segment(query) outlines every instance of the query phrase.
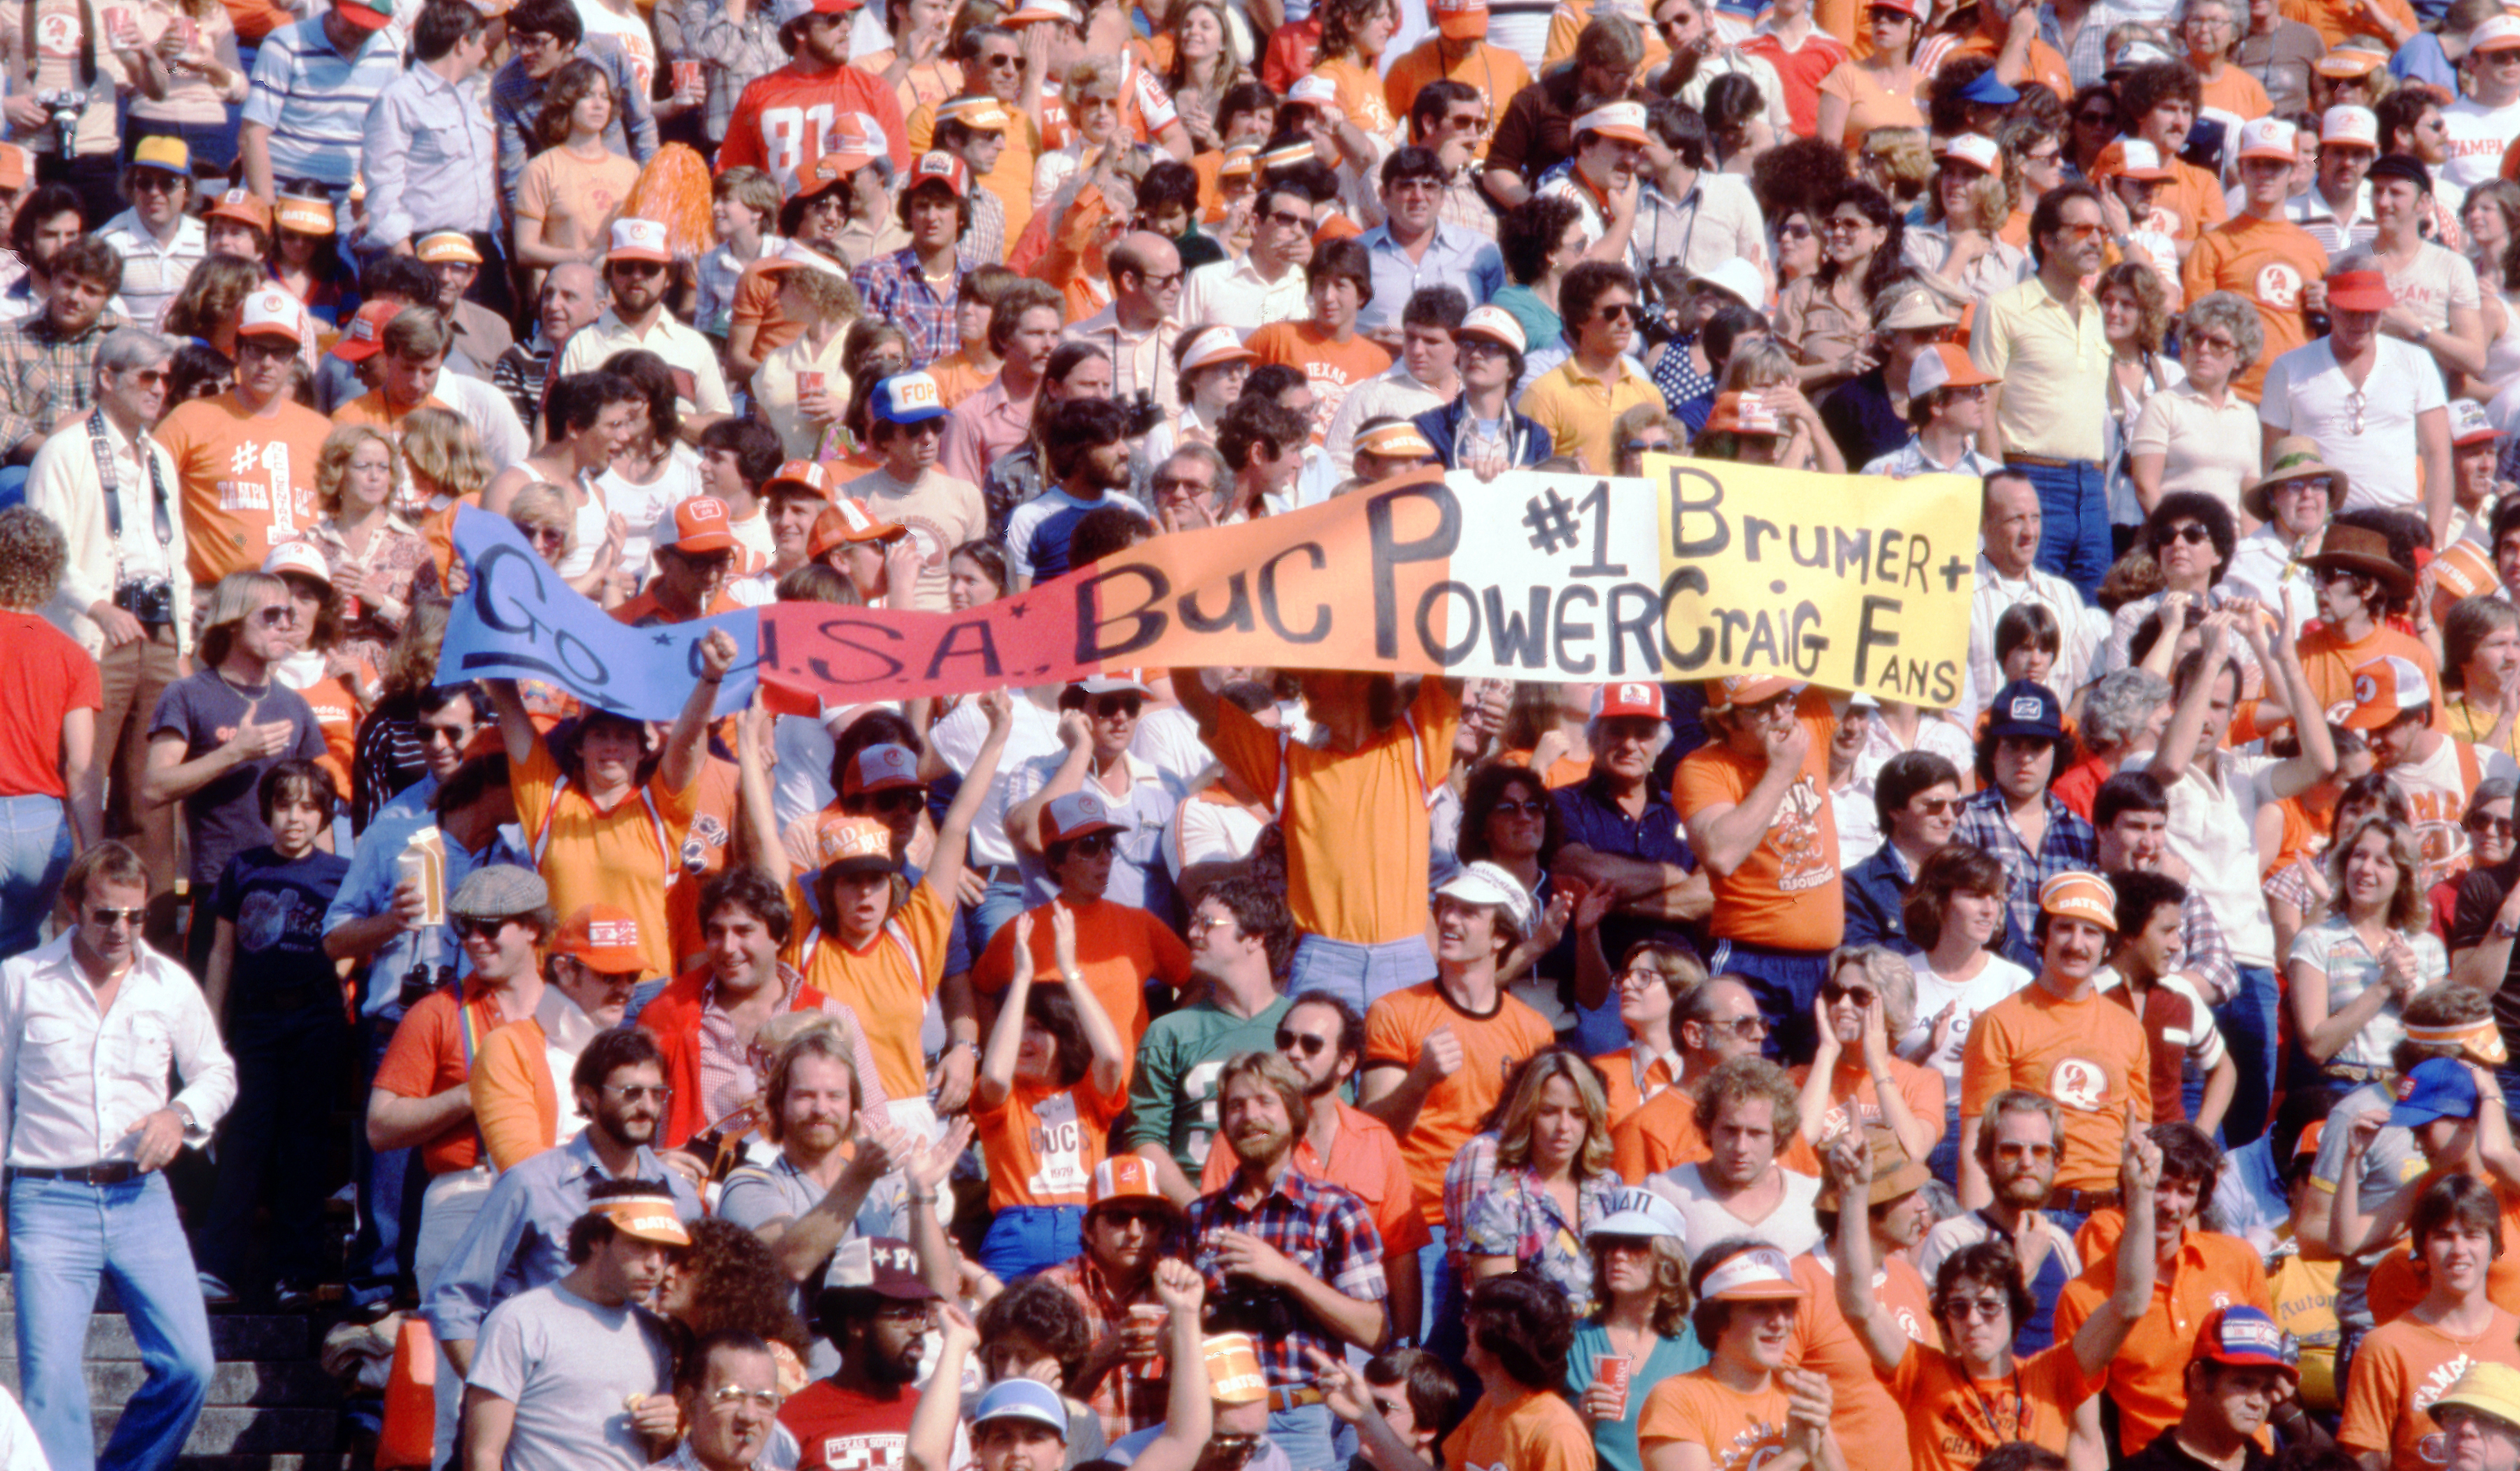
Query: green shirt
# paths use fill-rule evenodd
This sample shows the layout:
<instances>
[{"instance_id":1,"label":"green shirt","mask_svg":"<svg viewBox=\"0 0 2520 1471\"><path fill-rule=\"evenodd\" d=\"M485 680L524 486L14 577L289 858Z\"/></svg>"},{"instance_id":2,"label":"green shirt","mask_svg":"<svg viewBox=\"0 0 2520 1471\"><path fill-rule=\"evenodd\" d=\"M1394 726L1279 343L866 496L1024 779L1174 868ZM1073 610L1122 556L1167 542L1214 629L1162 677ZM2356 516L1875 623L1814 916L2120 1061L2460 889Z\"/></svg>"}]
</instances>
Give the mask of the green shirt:
<instances>
[{"instance_id":1,"label":"green shirt","mask_svg":"<svg viewBox=\"0 0 2520 1471\"><path fill-rule=\"evenodd\" d=\"M1206 1000L1160 1017L1148 1027L1138 1052L1130 1096L1129 1148L1155 1141L1166 1145L1180 1170L1194 1183L1199 1179L1212 1137L1218 1129L1217 1080L1226 1062L1240 1052L1275 1049L1275 1033L1291 1003L1282 995L1251 1018L1238 1018Z\"/></svg>"}]
</instances>

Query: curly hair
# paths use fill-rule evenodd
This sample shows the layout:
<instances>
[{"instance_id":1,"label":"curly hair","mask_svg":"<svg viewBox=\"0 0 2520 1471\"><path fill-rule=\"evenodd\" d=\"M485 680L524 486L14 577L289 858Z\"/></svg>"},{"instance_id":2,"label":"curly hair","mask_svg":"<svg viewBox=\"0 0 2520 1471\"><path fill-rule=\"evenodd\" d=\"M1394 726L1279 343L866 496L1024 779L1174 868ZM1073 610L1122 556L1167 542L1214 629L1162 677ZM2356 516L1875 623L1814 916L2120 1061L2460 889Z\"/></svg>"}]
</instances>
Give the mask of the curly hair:
<instances>
[{"instance_id":1,"label":"curly hair","mask_svg":"<svg viewBox=\"0 0 2520 1471\"><path fill-rule=\"evenodd\" d=\"M2102 271L2093 293L2095 299L2114 289L2125 292L2134 299L2139 315L2136 335L2138 347L2146 353L2160 352L2170 321L2166 291L2158 272L2150 265L2135 261L2122 261Z\"/></svg>"},{"instance_id":2,"label":"curly hair","mask_svg":"<svg viewBox=\"0 0 2520 1471\"><path fill-rule=\"evenodd\" d=\"M42 512L21 505L0 513L0 608L27 612L39 610L53 598L67 565L67 539L55 523Z\"/></svg>"},{"instance_id":3,"label":"curly hair","mask_svg":"<svg viewBox=\"0 0 2520 1471\"><path fill-rule=\"evenodd\" d=\"M1463 796L1462 823L1457 845L1459 857L1465 862L1489 859L1493 856L1489 826L1498 806L1517 785L1523 788L1543 808L1543 834L1538 858L1544 868L1549 867L1565 839L1561 814L1541 776L1527 765L1500 760L1480 765L1471 776Z\"/></svg>"},{"instance_id":4,"label":"curly hair","mask_svg":"<svg viewBox=\"0 0 2520 1471\"><path fill-rule=\"evenodd\" d=\"M388 471L394 467L395 447L392 438L372 425L345 425L332 431L321 446L316 467L315 485L318 507L326 517L338 517L342 509L342 489L351 462L361 447L372 442L382 444L386 452ZM390 500L391 488L389 483L387 493Z\"/></svg>"},{"instance_id":5,"label":"curly hair","mask_svg":"<svg viewBox=\"0 0 2520 1471\"><path fill-rule=\"evenodd\" d=\"M722 1331L748 1331L768 1341L784 1344L802 1357L809 1352L810 1340L806 1326L795 1311L793 1285L771 1248L749 1229L713 1217L686 1223L692 1240L675 1267L691 1283L690 1306L677 1321L692 1344Z\"/></svg>"},{"instance_id":6,"label":"curly hair","mask_svg":"<svg viewBox=\"0 0 2520 1471\"><path fill-rule=\"evenodd\" d=\"M1076 1301L1062 1288L1039 1275L1012 1284L980 1308L976 1321L983 1355L1018 1339L1058 1362L1063 1386L1077 1384L1093 1342L1092 1330Z\"/></svg>"},{"instance_id":7,"label":"curly hair","mask_svg":"<svg viewBox=\"0 0 2520 1471\"><path fill-rule=\"evenodd\" d=\"M2022 1281L2019 1260L2008 1238L1999 1235L1960 1248L1945 1259L1937 1271L1932 1291L1932 1307L1938 1319L1948 1316L1952 1304L1967 1292L1994 1289L2003 1292L2012 1325L2027 1321L2035 1305Z\"/></svg>"},{"instance_id":8,"label":"curly hair","mask_svg":"<svg viewBox=\"0 0 2520 1471\"><path fill-rule=\"evenodd\" d=\"M2212 328L2228 332L2236 346L2234 377L2247 370L2264 351L2265 342L2262 318L2248 299L2228 291L2215 291L2199 297L2188 305L2180 319L2183 336Z\"/></svg>"},{"instance_id":9,"label":"curly hair","mask_svg":"<svg viewBox=\"0 0 2520 1471\"><path fill-rule=\"evenodd\" d=\"M2368 834L2379 833L2386 846L2386 855L2398 870L2398 879L2383 915L2389 929L2410 937L2425 931L2430 915L2420 876L2419 851L2411 825L2388 816L2365 816L2331 842L2325 866L2332 892L2339 896L2338 914L2343 914L2343 897L2348 893L2346 875L2349 858Z\"/></svg>"},{"instance_id":10,"label":"curly hair","mask_svg":"<svg viewBox=\"0 0 2520 1471\"><path fill-rule=\"evenodd\" d=\"M570 133L572 115L578 103L601 87L610 99L610 118L620 115L621 100L611 94L611 81L597 63L583 58L565 63L550 77L534 126L534 141L537 148L546 151L565 144Z\"/></svg>"},{"instance_id":11,"label":"curly hair","mask_svg":"<svg viewBox=\"0 0 2520 1471\"><path fill-rule=\"evenodd\" d=\"M1824 218L1842 207L1852 207L1884 233L1881 243L1870 253L1858 285L1868 299L1879 297L1892 278L1901 272L1904 220L1885 193L1861 180L1850 180L1830 192L1821 207L1820 217ZM1835 282L1842 267L1824 252L1818 275L1818 285L1824 289Z\"/></svg>"},{"instance_id":12,"label":"curly hair","mask_svg":"<svg viewBox=\"0 0 2520 1471\"><path fill-rule=\"evenodd\" d=\"M1764 1099L1774 1103L1778 1149L1781 1154L1788 1135L1799 1126L1799 1094L1785 1072L1773 1062L1754 1054L1728 1059L1709 1072L1693 1090L1693 1099L1701 1128L1710 1132L1718 1121L1723 1108L1731 1104Z\"/></svg>"}]
</instances>

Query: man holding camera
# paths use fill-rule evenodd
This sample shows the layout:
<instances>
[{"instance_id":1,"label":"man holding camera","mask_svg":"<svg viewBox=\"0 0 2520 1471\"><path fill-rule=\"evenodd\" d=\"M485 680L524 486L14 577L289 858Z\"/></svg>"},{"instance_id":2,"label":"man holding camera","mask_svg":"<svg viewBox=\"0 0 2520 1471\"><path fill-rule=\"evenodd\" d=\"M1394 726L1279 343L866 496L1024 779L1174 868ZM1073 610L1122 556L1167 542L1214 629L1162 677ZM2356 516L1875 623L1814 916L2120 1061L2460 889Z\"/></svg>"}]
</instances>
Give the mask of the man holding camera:
<instances>
[{"instance_id":1,"label":"man holding camera","mask_svg":"<svg viewBox=\"0 0 2520 1471\"><path fill-rule=\"evenodd\" d=\"M1134 410L1129 432L1134 438L1149 433L1157 422L1174 423L1182 400L1170 349L1183 325L1177 314L1183 296L1185 270L1178 251L1171 241L1146 230L1126 234L1106 253L1112 300L1100 311L1066 329L1065 340L1086 342L1104 348L1112 357L1113 398Z\"/></svg>"}]
</instances>

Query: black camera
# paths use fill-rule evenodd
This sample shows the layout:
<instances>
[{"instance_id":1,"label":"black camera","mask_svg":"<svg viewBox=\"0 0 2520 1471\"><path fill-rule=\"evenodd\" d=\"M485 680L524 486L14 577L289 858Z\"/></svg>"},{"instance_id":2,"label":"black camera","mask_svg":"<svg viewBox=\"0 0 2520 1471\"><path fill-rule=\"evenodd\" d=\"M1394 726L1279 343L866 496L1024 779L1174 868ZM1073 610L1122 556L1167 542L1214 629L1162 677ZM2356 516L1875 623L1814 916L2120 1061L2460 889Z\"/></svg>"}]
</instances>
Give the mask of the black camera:
<instances>
[{"instance_id":1,"label":"black camera","mask_svg":"<svg viewBox=\"0 0 2520 1471\"><path fill-rule=\"evenodd\" d=\"M401 980L397 1005L406 1012L434 990L453 985L456 979L454 965L442 963L432 968L428 964L417 962L410 967Z\"/></svg>"},{"instance_id":2,"label":"black camera","mask_svg":"<svg viewBox=\"0 0 2520 1471\"><path fill-rule=\"evenodd\" d=\"M116 607L130 614L141 623L153 626L172 624L175 621L172 580L164 578L146 578L122 583L115 589L113 600Z\"/></svg>"},{"instance_id":3,"label":"black camera","mask_svg":"<svg viewBox=\"0 0 2520 1471\"><path fill-rule=\"evenodd\" d=\"M1164 420L1163 411L1156 403L1150 391L1142 388L1122 403L1127 415L1127 432L1130 438L1143 438Z\"/></svg>"},{"instance_id":4,"label":"black camera","mask_svg":"<svg viewBox=\"0 0 2520 1471\"><path fill-rule=\"evenodd\" d=\"M1282 1339L1310 1323L1309 1315L1286 1290L1236 1275L1229 1275L1223 1290L1208 1297L1205 1316L1208 1333L1246 1332L1263 1341Z\"/></svg>"}]
</instances>

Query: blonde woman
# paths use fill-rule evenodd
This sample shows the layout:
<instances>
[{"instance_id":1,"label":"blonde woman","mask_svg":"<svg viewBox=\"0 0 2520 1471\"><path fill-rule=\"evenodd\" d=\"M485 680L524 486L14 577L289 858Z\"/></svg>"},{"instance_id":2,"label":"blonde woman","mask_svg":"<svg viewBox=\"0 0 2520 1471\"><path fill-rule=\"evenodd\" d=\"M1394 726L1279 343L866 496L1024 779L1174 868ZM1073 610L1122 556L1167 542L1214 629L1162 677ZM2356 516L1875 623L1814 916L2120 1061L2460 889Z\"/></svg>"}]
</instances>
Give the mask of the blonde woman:
<instances>
[{"instance_id":1,"label":"blonde woman","mask_svg":"<svg viewBox=\"0 0 2520 1471\"><path fill-rule=\"evenodd\" d=\"M2013 210L2020 184L2016 164L1998 145L1978 134L1962 134L1947 142L1926 198L1926 221L1906 231L1903 246L1904 260L1956 304L1975 301L2027 280L2036 270L2026 251L2000 238Z\"/></svg>"},{"instance_id":2,"label":"blonde woman","mask_svg":"<svg viewBox=\"0 0 2520 1471\"><path fill-rule=\"evenodd\" d=\"M1224 145L1215 120L1225 92L1251 75L1235 49L1232 17L1220 0L1176 0L1164 17L1163 35L1171 41L1171 57L1163 76L1177 113L1196 151L1219 151Z\"/></svg>"},{"instance_id":3,"label":"blonde woman","mask_svg":"<svg viewBox=\"0 0 2520 1471\"><path fill-rule=\"evenodd\" d=\"M1049 207L1075 176L1091 171L1111 150L1127 150L1133 142L1124 123L1124 91L1128 78L1128 65L1118 56L1096 56L1077 61L1071 69L1061 91L1077 134L1065 145L1043 154L1036 162L1032 205L1037 212Z\"/></svg>"},{"instance_id":4,"label":"blonde woman","mask_svg":"<svg viewBox=\"0 0 2520 1471\"><path fill-rule=\"evenodd\" d=\"M334 651L344 665L382 667L388 648L406 618L425 568L427 582L418 586L423 595L436 590L436 571L426 537L392 509L399 456L391 438L372 426L346 426L333 431L320 449L315 477L320 519L311 535L327 562L340 638Z\"/></svg>"},{"instance_id":5,"label":"blonde woman","mask_svg":"<svg viewBox=\"0 0 2520 1471\"><path fill-rule=\"evenodd\" d=\"M766 355L751 384L754 398L790 459L815 459L824 437L851 400L853 386L845 367L844 345L847 329L862 316L861 301L850 283L837 275L806 264L787 269L779 276L777 309L789 320L804 323L803 335Z\"/></svg>"},{"instance_id":6,"label":"blonde woman","mask_svg":"<svg viewBox=\"0 0 2520 1471\"><path fill-rule=\"evenodd\" d=\"M1882 126L1868 132L1854 153L1855 174L1882 191L1901 211L1907 210L1921 203L1936 166L1928 133L1922 126Z\"/></svg>"},{"instance_id":7,"label":"blonde woman","mask_svg":"<svg viewBox=\"0 0 2520 1471\"><path fill-rule=\"evenodd\" d=\"M1782 437L1774 463L1783 468L1821 470L1830 474L1846 474L1844 455L1821 420L1807 393L1796 383L1798 370L1791 353L1773 340L1744 341L1736 345L1717 388L1719 399L1725 392L1756 393L1778 421ZM1707 443L1722 432L1711 430L1700 437L1699 453L1709 452Z\"/></svg>"},{"instance_id":8,"label":"blonde woman","mask_svg":"<svg viewBox=\"0 0 2520 1471\"><path fill-rule=\"evenodd\" d=\"M1946 1087L1942 1073L1899 1058L1893 1047L1914 1026L1915 975L1910 961L1880 945L1843 946L1832 955L1813 1010L1820 1039L1813 1062L1789 1073L1801 1090L1801 1129L1805 1139L1824 1139L1848 1127L1885 1126L1912 1159L1926 1160L1946 1128Z\"/></svg>"},{"instance_id":9,"label":"blonde woman","mask_svg":"<svg viewBox=\"0 0 2520 1471\"><path fill-rule=\"evenodd\" d=\"M2418 990L2448 977L2448 962L2442 942L2431 934L2412 826L2388 816L2367 816L2340 834L2330 846L2326 868L2332 896L2329 914L2299 932L2288 952L2287 971L2294 1031L2305 1052L2336 1079L2364 1081L2390 1066L2393 1049L2405 1034L2399 1011Z\"/></svg>"},{"instance_id":10,"label":"blonde woman","mask_svg":"<svg viewBox=\"0 0 2520 1471\"><path fill-rule=\"evenodd\" d=\"M1601 1080L1588 1060L1569 1048L1551 1047L1534 1054L1508 1081L1495 1119L1496 1168L1488 1186L1465 1208L1461 1254L1469 1282L1520 1271L1538 1276L1579 1304L1592 1300L1593 1263L1580 1246L1590 1228L1612 1214L1611 1199L1623 1185L1614 1168Z\"/></svg>"},{"instance_id":11,"label":"blonde woman","mask_svg":"<svg viewBox=\"0 0 2520 1471\"><path fill-rule=\"evenodd\" d=\"M478 505L494 471L473 426L450 410L425 406L412 412L403 423L401 449L407 489L400 509L428 541L440 584L445 586L452 560L452 525L459 504Z\"/></svg>"}]
</instances>

